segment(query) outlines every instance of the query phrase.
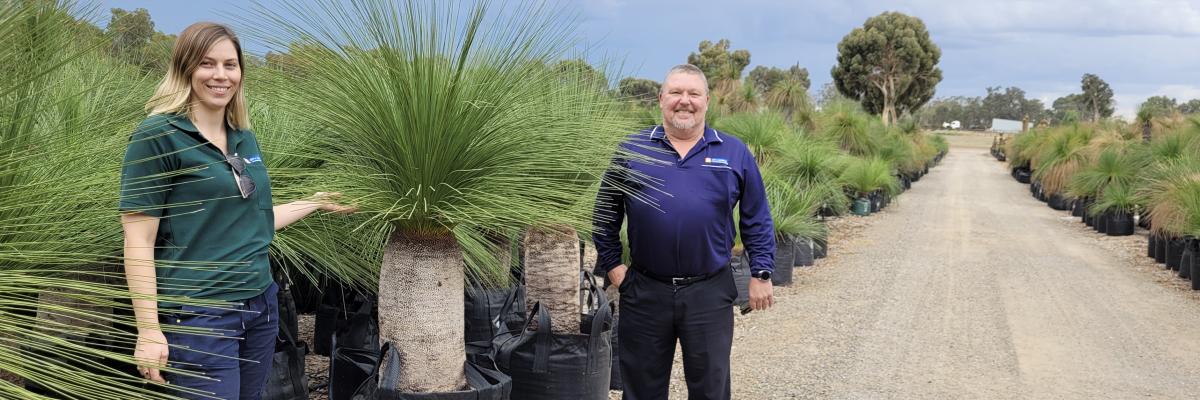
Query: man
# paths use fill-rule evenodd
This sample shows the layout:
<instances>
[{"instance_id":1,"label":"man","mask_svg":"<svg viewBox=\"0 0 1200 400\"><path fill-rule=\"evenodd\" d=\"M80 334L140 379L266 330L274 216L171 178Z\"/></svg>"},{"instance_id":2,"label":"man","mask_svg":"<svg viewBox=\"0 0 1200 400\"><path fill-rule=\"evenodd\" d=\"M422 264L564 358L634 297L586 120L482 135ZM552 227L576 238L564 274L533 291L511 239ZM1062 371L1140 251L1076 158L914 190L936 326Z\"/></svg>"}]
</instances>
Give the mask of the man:
<instances>
[{"instance_id":1,"label":"man","mask_svg":"<svg viewBox=\"0 0 1200 400\"><path fill-rule=\"evenodd\" d=\"M595 242L599 257L597 267L621 293L618 332L620 366L626 400L667 400L670 375L677 339L681 345L689 399L730 399L729 359L733 330L733 303L737 294L729 264L735 235L733 217L735 205L740 209L740 232L751 263L750 304L753 310L765 310L773 304L771 280L775 244L773 226L760 173L748 148L736 138L707 127L704 121L709 100L706 77L696 66L684 64L670 69L658 97L664 123L631 136L603 183L597 203ZM627 219L632 265L622 265L621 220Z\"/></svg>"}]
</instances>

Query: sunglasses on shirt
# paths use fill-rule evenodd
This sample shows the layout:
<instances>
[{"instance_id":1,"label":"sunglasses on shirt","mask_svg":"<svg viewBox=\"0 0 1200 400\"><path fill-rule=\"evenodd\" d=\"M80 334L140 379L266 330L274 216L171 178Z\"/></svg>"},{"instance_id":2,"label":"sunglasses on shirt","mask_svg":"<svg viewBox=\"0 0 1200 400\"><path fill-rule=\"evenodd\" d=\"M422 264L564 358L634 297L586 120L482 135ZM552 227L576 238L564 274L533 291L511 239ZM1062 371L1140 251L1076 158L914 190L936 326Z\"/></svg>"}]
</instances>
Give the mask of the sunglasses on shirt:
<instances>
[{"instance_id":1,"label":"sunglasses on shirt","mask_svg":"<svg viewBox=\"0 0 1200 400\"><path fill-rule=\"evenodd\" d=\"M252 178L246 172L246 162L236 153L230 155L226 155L226 161L231 166L236 184L241 195L244 199L248 198L255 192L256 186Z\"/></svg>"}]
</instances>

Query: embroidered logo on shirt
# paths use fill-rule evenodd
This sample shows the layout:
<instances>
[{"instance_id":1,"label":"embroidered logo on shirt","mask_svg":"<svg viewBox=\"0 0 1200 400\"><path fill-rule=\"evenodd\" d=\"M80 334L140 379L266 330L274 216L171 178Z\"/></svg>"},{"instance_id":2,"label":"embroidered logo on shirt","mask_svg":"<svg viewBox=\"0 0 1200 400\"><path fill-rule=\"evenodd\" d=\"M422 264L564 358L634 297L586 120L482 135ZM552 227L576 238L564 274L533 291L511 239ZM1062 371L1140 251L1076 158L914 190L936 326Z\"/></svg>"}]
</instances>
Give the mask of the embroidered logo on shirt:
<instances>
[{"instance_id":1,"label":"embroidered logo on shirt","mask_svg":"<svg viewBox=\"0 0 1200 400\"><path fill-rule=\"evenodd\" d=\"M256 155L257 156L253 156L246 158L244 158L245 163L248 164L252 164L257 162L261 162L262 160L260 156Z\"/></svg>"},{"instance_id":2,"label":"embroidered logo on shirt","mask_svg":"<svg viewBox=\"0 0 1200 400\"><path fill-rule=\"evenodd\" d=\"M706 157L705 159L705 163L708 164L717 164L729 166L727 165L729 164L727 160L722 158L712 158Z\"/></svg>"}]
</instances>

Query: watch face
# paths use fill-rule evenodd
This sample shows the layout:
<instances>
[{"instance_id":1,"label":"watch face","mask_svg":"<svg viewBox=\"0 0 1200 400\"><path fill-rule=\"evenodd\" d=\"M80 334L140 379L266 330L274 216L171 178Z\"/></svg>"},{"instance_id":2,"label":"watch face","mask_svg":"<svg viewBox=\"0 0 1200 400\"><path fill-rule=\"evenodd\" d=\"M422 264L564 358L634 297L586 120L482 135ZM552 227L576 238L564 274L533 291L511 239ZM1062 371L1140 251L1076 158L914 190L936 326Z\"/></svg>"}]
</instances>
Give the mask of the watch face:
<instances>
[{"instance_id":1,"label":"watch face","mask_svg":"<svg viewBox=\"0 0 1200 400\"><path fill-rule=\"evenodd\" d=\"M765 271L758 271L753 274L754 277L761 280L767 280L771 279L771 271L767 271L763 270Z\"/></svg>"}]
</instances>

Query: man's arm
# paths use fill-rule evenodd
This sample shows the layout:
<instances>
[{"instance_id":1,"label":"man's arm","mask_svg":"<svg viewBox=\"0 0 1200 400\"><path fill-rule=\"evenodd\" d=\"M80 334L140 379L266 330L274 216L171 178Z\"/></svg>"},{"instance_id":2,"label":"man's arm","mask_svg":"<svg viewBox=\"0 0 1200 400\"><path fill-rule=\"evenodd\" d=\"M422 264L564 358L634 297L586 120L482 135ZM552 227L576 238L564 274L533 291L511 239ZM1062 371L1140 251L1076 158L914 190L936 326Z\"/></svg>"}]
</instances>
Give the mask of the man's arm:
<instances>
[{"instance_id":1,"label":"man's arm","mask_svg":"<svg viewBox=\"0 0 1200 400\"><path fill-rule=\"evenodd\" d=\"M742 163L744 181L742 193L739 203L740 215L739 228L743 244L750 261L751 271L774 271L774 255L776 246L773 223L762 177L752 154L746 151ZM770 280L751 279L749 290L751 308L755 310L765 310L773 305L773 288Z\"/></svg>"},{"instance_id":2,"label":"man's arm","mask_svg":"<svg viewBox=\"0 0 1200 400\"><path fill-rule=\"evenodd\" d=\"M625 266L621 262L623 249L620 239L620 231L623 223L625 212L625 193L616 186L620 184L620 173L615 166L604 174L598 193L593 217L594 231L592 236L598 255L595 274L608 277L612 284L619 285L624 277ZM614 272L617 276L613 276L610 271Z\"/></svg>"}]
</instances>

